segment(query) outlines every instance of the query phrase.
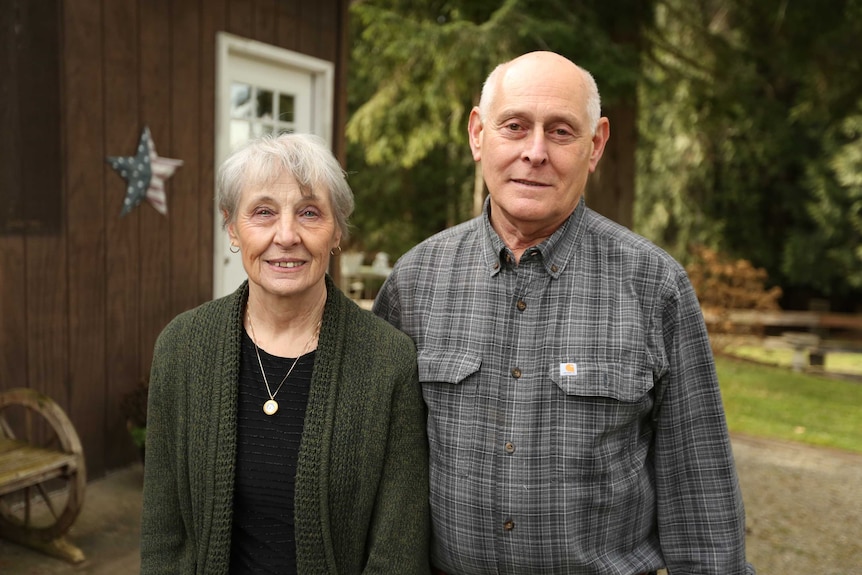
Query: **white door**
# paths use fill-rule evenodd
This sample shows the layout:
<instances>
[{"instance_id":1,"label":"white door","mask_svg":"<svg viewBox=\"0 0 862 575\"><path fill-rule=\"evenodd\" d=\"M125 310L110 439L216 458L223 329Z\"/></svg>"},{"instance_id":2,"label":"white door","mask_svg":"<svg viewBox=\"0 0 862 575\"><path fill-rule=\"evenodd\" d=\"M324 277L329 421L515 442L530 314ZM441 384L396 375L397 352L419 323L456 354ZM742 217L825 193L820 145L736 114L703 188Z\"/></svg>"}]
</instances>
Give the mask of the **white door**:
<instances>
[{"instance_id":1,"label":"white door","mask_svg":"<svg viewBox=\"0 0 862 575\"><path fill-rule=\"evenodd\" d=\"M230 152L250 138L269 133L300 132L317 134L331 144L334 68L332 63L265 44L220 32L218 38L216 128L216 163L219 167ZM214 205L214 297L220 297L234 291L246 278L240 254L231 254L229 238L222 224L222 216Z\"/></svg>"}]
</instances>

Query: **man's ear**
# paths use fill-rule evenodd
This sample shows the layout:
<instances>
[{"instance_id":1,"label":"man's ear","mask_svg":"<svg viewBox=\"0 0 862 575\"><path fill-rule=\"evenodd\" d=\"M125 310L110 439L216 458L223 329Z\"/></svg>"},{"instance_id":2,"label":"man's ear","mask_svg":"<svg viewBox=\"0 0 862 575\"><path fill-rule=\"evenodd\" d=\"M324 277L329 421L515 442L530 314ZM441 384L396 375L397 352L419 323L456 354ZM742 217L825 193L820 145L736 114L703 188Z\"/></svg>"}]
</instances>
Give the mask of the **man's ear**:
<instances>
[{"instance_id":1,"label":"man's ear","mask_svg":"<svg viewBox=\"0 0 862 575\"><path fill-rule=\"evenodd\" d=\"M592 149L590 157L590 173L594 172L602 155L610 135L609 119L603 116L599 121L594 135L592 139Z\"/></svg>"},{"instance_id":2,"label":"man's ear","mask_svg":"<svg viewBox=\"0 0 862 575\"><path fill-rule=\"evenodd\" d=\"M468 133L470 145L474 161L481 161L481 149L483 126L478 107L474 107L471 111L468 126Z\"/></svg>"}]
</instances>

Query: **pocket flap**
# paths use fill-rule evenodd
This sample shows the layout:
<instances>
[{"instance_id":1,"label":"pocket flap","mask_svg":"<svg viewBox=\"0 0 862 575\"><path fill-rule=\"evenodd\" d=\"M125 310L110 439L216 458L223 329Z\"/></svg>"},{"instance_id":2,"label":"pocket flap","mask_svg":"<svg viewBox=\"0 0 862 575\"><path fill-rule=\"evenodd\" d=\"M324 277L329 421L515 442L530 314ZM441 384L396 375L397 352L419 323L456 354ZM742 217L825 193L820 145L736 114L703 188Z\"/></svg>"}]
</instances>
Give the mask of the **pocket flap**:
<instances>
[{"instance_id":1,"label":"pocket flap","mask_svg":"<svg viewBox=\"0 0 862 575\"><path fill-rule=\"evenodd\" d=\"M468 352L450 351L426 351L419 352L418 361L419 381L424 382L443 382L453 384L459 383L477 371L482 363L479 356Z\"/></svg>"},{"instance_id":2,"label":"pocket flap","mask_svg":"<svg viewBox=\"0 0 862 575\"><path fill-rule=\"evenodd\" d=\"M635 366L621 363L596 363L585 362L577 364L577 369L574 375L561 375L559 364L553 364L550 369L550 377L565 395L589 397L606 397L625 402L638 402L653 386L652 377Z\"/></svg>"}]
</instances>

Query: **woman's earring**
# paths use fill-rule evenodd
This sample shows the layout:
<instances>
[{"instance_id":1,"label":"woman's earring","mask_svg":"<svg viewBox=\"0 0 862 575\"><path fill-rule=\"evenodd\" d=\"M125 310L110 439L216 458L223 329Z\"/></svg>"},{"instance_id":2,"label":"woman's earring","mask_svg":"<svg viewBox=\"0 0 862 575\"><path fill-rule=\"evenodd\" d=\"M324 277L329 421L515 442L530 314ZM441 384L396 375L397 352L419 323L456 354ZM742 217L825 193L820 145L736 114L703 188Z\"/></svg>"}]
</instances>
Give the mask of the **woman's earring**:
<instances>
[{"instance_id":1,"label":"woman's earring","mask_svg":"<svg viewBox=\"0 0 862 575\"><path fill-rule=\"evenodd\" d=\"M334 256L342 253L342 249L340 245L335 246L331 251L330 249L330 255Z\"/></svg>"},{"instance_id":2,"label":"woman's earring","mask_svg":"<svg viewBox=\"0 0 862 575\"><path fill-rule=\"evenodd\" d=\"M231 244L229 248L230 252L235 254L240 252L240 247L234 244Z\"/></svg>"}]
</instances>

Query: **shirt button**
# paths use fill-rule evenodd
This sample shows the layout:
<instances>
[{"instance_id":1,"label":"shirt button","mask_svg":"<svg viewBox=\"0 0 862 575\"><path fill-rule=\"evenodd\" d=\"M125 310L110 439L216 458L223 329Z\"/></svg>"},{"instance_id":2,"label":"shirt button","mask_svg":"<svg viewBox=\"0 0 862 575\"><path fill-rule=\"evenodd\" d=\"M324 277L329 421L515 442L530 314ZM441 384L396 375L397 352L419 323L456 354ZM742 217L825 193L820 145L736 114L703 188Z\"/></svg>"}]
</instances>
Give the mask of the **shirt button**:
<instances>
[{"instance_id":1,"label":"shirt button","mask_svg":"<svg viewBox=\"0 0 862 575\"><path fill-rule=\"evenodd\" d=\"M523 311L526 309L527 305L523 300L519 300L517 303L517 308L519 311Z\"/></svg>"},{"instance_id":2,"label":"shirt button","mask_svg":"<svg viewBox=\"0 0 862 575\"><path fill-rule=\"evenodd\" d=\"M551 267L551 271L554 273L556 273L558 270L559 269L557 265L552 265Z\"/></svg>"},{"instance_id":3,"label":"shirt button","mask_svg":"<svg viewBox=\"0 0 862 575\"><path fill-rule=\"evenodd\" d=\"M513 368L511 371L512 376L516 378L520 378L522 374L521 370L518 368Z\"/></svg>"},{"instance_id":4,"label":"shirt button","mask_svg":"<svg viewBox=\"0 0 862 575\"><path fill-rule=\"evenodd\" d=\"M515 449L514 443L510 442L506 442L505 445L505 449L507 453L514 453Z\"/></svg>"},{"instance_id":5,"label":"shirt button","mask_svg":"<svg viewBox=\"0 0 862 575\"><path fill-rule=\"evenodd\" d=\"M503 526L504 530L509 531L513 530L515 525L513 520L510 519L505 521Z\"/></svg>"}]
</instances>

